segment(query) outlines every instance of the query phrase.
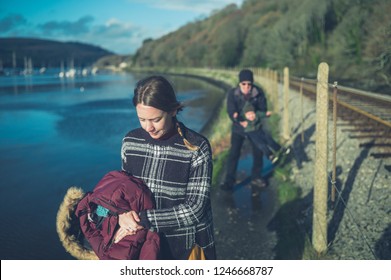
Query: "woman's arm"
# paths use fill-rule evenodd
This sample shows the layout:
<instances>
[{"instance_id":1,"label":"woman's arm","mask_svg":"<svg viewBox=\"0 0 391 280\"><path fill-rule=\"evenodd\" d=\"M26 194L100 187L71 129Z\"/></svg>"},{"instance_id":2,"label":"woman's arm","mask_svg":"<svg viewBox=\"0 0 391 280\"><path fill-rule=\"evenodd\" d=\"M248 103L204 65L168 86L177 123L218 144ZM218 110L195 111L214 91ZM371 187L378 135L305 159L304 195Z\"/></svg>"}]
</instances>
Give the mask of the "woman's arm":
<instances>
[{"instance_id":1,"label":"woman's arm","mask_svg":"<svg viewBox=\"0 0 391 280\"><path fill-rule=\"evenodd\" d=\"M187 185L186 194L183 202L171 208L161 209L152 209L145 212L151 229L164 232L184 227L196 225L202 218L210 204L210 191L212 171L211 147L207 141L203 141L198 150L194 152L194 154L190 168L188 184Z\"/></svg>"}]
</instances>

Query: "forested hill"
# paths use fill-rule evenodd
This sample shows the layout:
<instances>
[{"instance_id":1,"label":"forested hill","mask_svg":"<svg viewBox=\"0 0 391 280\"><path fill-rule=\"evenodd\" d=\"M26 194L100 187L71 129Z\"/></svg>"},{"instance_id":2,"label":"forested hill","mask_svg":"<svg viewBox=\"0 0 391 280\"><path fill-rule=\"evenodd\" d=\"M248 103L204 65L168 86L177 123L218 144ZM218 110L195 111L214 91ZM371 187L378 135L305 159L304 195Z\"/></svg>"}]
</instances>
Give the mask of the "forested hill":
<instances>
[{"instance_id":1,"label":"forested hill","mask_svg":"<svg viewBox=\"0 0 391 280\"><path fill-rule=\"evenodd\" d=\"M238 7L234 4L215 12L207 18L190 23L167 35L155 40L147 39L134 56L134 66L172 66L219 67L248 66L267 67L278 70L288 65L292 74L296 76L315 77L318 64L324 60L330 65L330 79L337 79L349 85L375 91L390 92L391 74L391 0L245 0L242 6Z\"/></svg>"},{"instance_id":2,"label":"forested hill","mask_svg":"<svg viewBox=\"0 0 391 280\"><path fill-rule=\"evenodd\" d=\"M4 67L13 67L13 57L15 57L16 65L18 67L23 68L25 59L29 60L30 58L34 67L60 67L61 63L68 66L72 61L75 67L83 67L92 65L95 61L104 56L111 55L112 53L99 47L88 44L73 42L65 42L28 38L0 38L0 58L2 61Z\"/></svg>"}]
</instances>

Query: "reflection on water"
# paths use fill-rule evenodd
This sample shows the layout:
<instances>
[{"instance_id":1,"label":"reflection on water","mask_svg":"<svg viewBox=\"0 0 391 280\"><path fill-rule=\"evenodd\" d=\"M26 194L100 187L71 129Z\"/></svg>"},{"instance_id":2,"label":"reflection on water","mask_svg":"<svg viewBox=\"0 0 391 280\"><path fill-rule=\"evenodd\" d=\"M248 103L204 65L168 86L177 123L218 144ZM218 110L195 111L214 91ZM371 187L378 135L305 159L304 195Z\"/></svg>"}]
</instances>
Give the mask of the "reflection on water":
<instances>
[{"instance_id":1,"label":"reflection on water","mask_svg":"<svg viewBox=\"0 0 391 280\"><path fill-rule=\"evenodd\" d=\"M249 151L245 151L241 157L238 164L237 173L238 180L241 182L234 186L234 192L232 193L233 201L233 205L237 210L242 219L250 219L254 214L262 209L264 210L264 216L266 209L272 209L274 205L273 199L270 199L270 193L266 191L262 191L257 187L251 186L251 171L253 158L252 153L249 153ZM273 170L273 166L270 160L265 156L263 158L263 166L261 174L263 177L267 177Z\"/></svg>"},{"instance_id":2,"label":"reflection on water","mask_svg":"<svg viewBox=\"0 0 391 280\"><path fill-rule=\"evenodd\" d=\"M83 77L68 80L59 78L50 73L46 75L24 77L22 76L0 77L0 175L2 179L0 189L0 207L2 214L0 220L2 227L0 238L2 242L1 259L71 259L60 244L55 228L55 220L58 208L67 189L75 184L87 191L93 188L103 175L110 170L120 169L120 151L122 137L130 130L139 126L131 101L134 85L142 76L138 75L103 75ZM179 77L169 77L176 89L179 99L186 104L185 110L179 113L178 119L191 128L199 132L210 117L216 104L221 101L224 93L218 89L201 81Z\"/></svg>"}]
</instances>

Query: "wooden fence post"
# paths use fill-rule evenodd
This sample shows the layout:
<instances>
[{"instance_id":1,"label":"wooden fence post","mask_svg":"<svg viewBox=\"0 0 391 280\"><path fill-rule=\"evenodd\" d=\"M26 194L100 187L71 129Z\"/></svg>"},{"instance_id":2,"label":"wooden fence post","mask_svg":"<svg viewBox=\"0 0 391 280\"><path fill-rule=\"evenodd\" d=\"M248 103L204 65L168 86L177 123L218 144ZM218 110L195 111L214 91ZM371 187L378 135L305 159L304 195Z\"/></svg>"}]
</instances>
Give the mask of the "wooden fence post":
<instances>
[{"instance_id":1,"label":"wooden fence post","mask_svg":"<svg viewBox=\"0 0 391 280\"><path fill-rule=\"evenodd\" d=\"M317 84L316 107L316 136L315 159L314 182L314 198L313 221L312 243L315 250L318 254L325 252L327 249L327 203L328 181L328 174L327 170L328 158L328 105L329 101L328 94L328 81L329 67L327 63L321 62L318 68Z\"/></svg>"},{"instance_id":2,"label":"wooden fence post","mask_svg":"<svg viewBox=\"0 0 391 280\"><path fill-rule=\"evenodd\" d=\"M269 69L268 74L268 81L269 79L268 85L270 94L269 94L271 102L272 100L273 106L274 108L274 101L273 103L274 97L273 80L273 70L271 69Z\"/></svg>"},{"instance_id":3,"label":"wooden fence post","mask_svg":"<svg viewBox=\"0 0 391 280\"><path fill-rule=\"evenodd\" d=\"M267 87L268 96L271 100L272 96L271 83L271 79L270 72L271 74L271 69L267 68L266 71Z\"/></svg>"},{"instance_id":4,"label":"wooden fence post","mask_svg":"<svg viewBox=\"0 0 391 280\"><path fill-rule=\"evenodd\" d=\"M279 88L278 77L278 73L275 69L274 74L274 89L275 93L274 104L274 112L279 113Z\"/></svg>"},{"instance_id":5,"label":"wooden fence post","mask_svg":"<svg viewBox=\"0 0 391 280\"><path fill-rule=\"evenodd\" d=\"M283 120L283 134L282 136L284 141L288 141L290 138L290 133L289 114L289 68L285 66L284 71L284 102L283 107L284 105Z\"/></svg>"},{"instance_id":6,"label":"wooden fence post","mask_svg":"<svg viewBox=\"0 0 391 280\"><path fill-rule=\"evenodd\" d=\"M336 186L336 163L337 157L336 159L337 141L337 94L338 90L337 87L338 83L334 81L333 88L333 138L332 163L333 164L332 177L332 181L331 198L332 208L334 209Z\"/></svg>"},{"instance_id":7,"label":"wooden fence post","mask_svg":"<svg viewBox=\"0 0 391 280\"><path fill-rule=\"evenodd\" d=\"M304 113L303 94L303 83L304 79L302 76L300 83L300 95L301 113L301 143L304 143Z\"/></svg>"}]
</instances>

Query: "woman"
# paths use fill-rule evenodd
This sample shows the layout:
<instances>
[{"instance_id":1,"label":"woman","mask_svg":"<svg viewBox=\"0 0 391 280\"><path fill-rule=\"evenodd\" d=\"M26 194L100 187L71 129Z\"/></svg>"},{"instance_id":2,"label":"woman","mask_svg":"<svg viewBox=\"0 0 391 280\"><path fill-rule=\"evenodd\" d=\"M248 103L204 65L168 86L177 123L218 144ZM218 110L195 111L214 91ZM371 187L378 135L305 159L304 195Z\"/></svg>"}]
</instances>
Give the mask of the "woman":
<instances>
[{"instance_id":1,"label":"woman","mask_svg":"<svg viewBox=\"0 0 391 280\"><path fill-rule=\"evenodd\" d=\"M151 190L156 204L156 209L138 212L132 211L120 215L119 220L120 227L115 239L116 243L125 236L135 234L139 229L147 228L160 234L161 242L161 259L187 259L193 247L197 245L203 249L206 259L215 259L215 253L210 195L210 189L212 170L211 149L208 140L199 134L185 127L182 123L178 122L176 117L177 113L183 109L183 105L177 100L174 90L170 83L162 76L150 76L138 82L134 91L133 103L136 108L141 127L130 132L124 137L122 145L122 169L131 175L143 180Z\"/></svg>"}]
</instances>

